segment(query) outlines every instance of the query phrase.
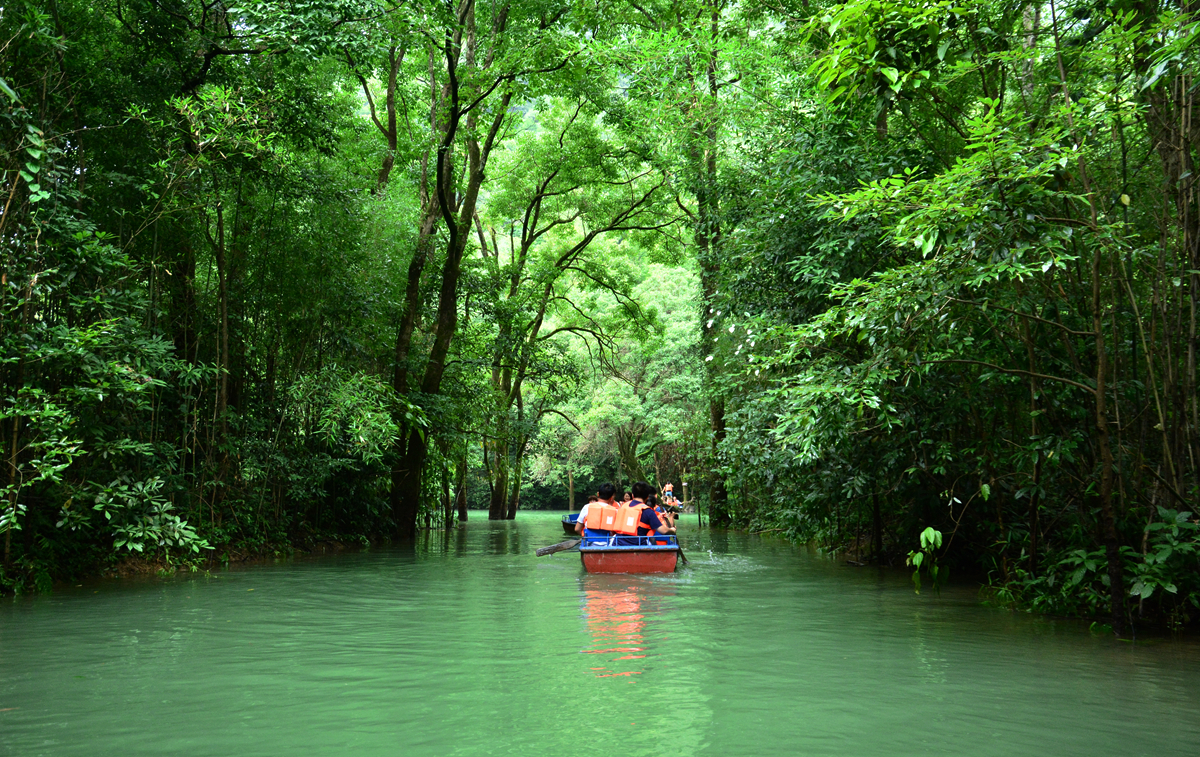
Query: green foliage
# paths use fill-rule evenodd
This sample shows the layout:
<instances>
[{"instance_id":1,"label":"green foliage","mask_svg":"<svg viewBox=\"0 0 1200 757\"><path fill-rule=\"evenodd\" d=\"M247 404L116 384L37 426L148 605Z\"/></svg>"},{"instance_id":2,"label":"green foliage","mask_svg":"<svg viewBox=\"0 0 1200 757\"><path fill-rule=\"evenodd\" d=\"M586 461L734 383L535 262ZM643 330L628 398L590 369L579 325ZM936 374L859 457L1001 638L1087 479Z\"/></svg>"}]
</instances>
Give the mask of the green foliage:
<instances>
[{"instance_id":1,"label":"green foliage","mask_svg":"<svg viewBox=\"0 0 1200 757\"><path fill-rule=\"evenodd\" d=\"M973 55L968 45L956 40L955 29L971 26L968 18L976 12L968 5L945 0L919 4L881 0L860 0L835 5L830 12L810 21L809 30L828 38L828 44L810 68L828 101L853 98L861 88L869 88L882 108L907 91L929 86L939 66L951 64L959 55L968 63ZM986 33L972 36L977 40L989 38Z\"/></svg>"},{"instance_id":2,"label":"green foliage","mask_svg":"<svg viewBox=\"0 0 1200 757\"><path fill-rule=\"evenodd\" d=\"M1192 17L1078 4L1041 9L978 3L908 5L868 0L815 9L802 39L811 61L775 76L800 96L778 100L767 125L724 157L719 178L726 242L709 317L728 430L719 451L734 522L818 542L827 550L889 563L926 528L953 534L937 561L992 571L992 591L1009 601L1046 611L1095 615L1117 605L1116 594L1136 600L1137 613L1160 621L1179 616L1183 603L1146 604L1171 592L1149 545L1156 537L1163 498L1188 501L1198 486L1185 437L1195 384L1178 351L1192 289L1192 253L1178 244L1195 208L1177 192L1187 157L1154 147L1174 126L1152 114L1180 113L1180 101L1161 82L1189 57L1176 42L1195 33ZM1110 585L1107 554L1124 554L1125 591ZM1097 413L1106 417L1107 439L1097 433Z\"/></svg>"},{"instance_id":3,"label":"green foliage","mask_svg":"<svg viewBox=\"0 0 1200 757\"><path fill-rule=\"evenodd\" d=\"M919 594L921 587L921 580L920 576L922 568L929 574L932 585L939 594L941 586L945 584L948 578L948 566L938 564L936 551L942 547L942 533L932 527L928 527L920 533L920 550L909 551L906 561L906 565L913 567L912 579L915 592Z\"/></svg>"},{"instance_id":4,"label":"green foliage","mask_svg":"<svg viewBox=\"0 0 1200 757\"><path fill-rule=\"evenodd\" d=\"M366 463L381 463L397 439L402 428L415 428L423 432L429 425L423 411L405 398L396 396L376 378L362 373L343 375L336 371L325 371L318 374L300 377L290 388L289 412L293 421L299 425L312 427L327 447L338 450L340 456L357 458Z\"/></svg>"},{"instance_id":5,"label":"green foliage","mask_svg":"<svg viewBox=\"0 0 1200 757\"><path fill-rule=\"evenodd\" d=\"M143 553L160 550L168 558L172 546L184 551L198 552L202 549L211 549L207 541L198 537L195 530L171 511L173 507L161 493L165 482L157 477L142 481L131 481L124 478L94 488L94 509L110 522L114 539L114 548ZM66 517L58 526L68 525Z\"/></svg>"}]
</instances>

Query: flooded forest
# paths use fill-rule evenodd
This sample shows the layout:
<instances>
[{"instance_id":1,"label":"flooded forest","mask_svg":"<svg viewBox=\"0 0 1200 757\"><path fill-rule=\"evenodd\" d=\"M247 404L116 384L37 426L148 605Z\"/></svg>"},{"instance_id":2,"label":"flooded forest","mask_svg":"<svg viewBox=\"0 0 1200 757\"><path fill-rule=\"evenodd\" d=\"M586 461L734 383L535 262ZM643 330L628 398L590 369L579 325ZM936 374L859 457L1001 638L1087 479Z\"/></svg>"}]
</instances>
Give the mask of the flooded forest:
<instances>
[{"instance_id":1,"label":"flooded forest","mask_svg":"<svg viewBox=\"0 0 1200 757\"><path fill-rule=\"evenodd\" d=\"M510 520L529 510L578 509L601 482L673 484L711 526L783 536L851 564L906 565L927 588L954 576L995 605L1086 619L1126 637L1137 628L1193 629L1200 620L1200 401L1197 378L1200 259L1196 104L1200 25L1196 3L1149 0L847 0L494 0L17 0L0 4L0 593L34 593L98 573L185 570L258 556L424 538L475 519Z\"/></svg>"}]
</instances>

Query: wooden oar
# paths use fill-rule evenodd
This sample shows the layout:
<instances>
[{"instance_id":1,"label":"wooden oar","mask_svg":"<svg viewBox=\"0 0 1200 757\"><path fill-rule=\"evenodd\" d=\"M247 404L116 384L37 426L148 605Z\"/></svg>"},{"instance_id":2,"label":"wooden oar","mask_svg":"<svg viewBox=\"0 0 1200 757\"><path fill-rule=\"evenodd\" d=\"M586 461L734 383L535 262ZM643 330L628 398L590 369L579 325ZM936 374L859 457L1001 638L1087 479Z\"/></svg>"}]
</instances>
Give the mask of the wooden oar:
<instances>
[{"instance_id":1,"label":"wooden oar","mask_svg":"<svg viewBox=\"0 0 1200 757\"><path fill-rule=\"evenodd\" d=\"M579 545L582 541L576 538L571 540L566 540L557 544L537 549L535 555L539 557L570 549Z\"/></svg>"},{"instance_id":2,"label":"wooden oar","mask_svg":"<svg viewBox=\"0 0 1200 757\"><path fill-rule=\"evenodd\" d=\"M679 555L682 559L685 566L689 564L688 560L682 549L683 548L678 548Z\"/></svg>"}]
</instances>

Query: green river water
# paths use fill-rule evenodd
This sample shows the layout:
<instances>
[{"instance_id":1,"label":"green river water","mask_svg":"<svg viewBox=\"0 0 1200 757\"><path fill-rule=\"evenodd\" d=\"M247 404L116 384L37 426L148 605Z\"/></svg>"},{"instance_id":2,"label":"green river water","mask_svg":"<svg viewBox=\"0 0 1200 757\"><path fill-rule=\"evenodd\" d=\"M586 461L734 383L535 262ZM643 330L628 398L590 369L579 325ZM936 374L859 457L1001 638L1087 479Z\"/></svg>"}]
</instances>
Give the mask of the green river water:
<instances>
[{"instance_id":1,"label":"green river water","mask_svg":"<svg viewBox=\"0 0 1200 757\"><path fill-rule=\"evenodd\" d=\"M697 529L692 516L680 531L691 565L665 576L599 576L584 574L577 553L535 558L534 549L563 539L558 513L521 513L517 522L489 523L481 512L447 541L438 534L414 548L390 548L162 579L100 581L0 603L0 755L39 755L305 755L830 755L852 757L927 755L1200 756L1200 644L1164 638L1123 644L1090 632L1084 623L1033 617L982 607L971 589L914 595L903 573L843 567L769 537Z\"/></svg>"}]
</instances>

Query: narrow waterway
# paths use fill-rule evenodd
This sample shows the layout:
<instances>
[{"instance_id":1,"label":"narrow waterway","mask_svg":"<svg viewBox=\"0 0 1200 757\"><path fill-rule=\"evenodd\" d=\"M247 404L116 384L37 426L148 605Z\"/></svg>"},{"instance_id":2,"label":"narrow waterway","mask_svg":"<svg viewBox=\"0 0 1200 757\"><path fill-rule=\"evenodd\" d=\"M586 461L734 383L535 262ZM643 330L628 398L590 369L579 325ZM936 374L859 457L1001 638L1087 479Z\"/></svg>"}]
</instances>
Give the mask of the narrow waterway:
<instances>
[{"instance_id":1,"label":"narrow waterway","mask_svg":"<svg viewBox=\"0 0 1200 757\"><path fill-rule=\"evenodd\" d=\"M981 607L969 589L915 596L903 575L837 566L776 539L682 527L690 566L666 576L594 576L583 573L577 553L535 558L533 550L563 539L558 513L522 513L516 522L491 523L477 513L447 541L436 535L415 549L389 549L156 580L98 582L0 603L0 755L39 755L305 755L706 755L955 756L1192 755L1200 752L1200 644L1163 639L1128 644L1090 634L1086 624L1026 616Z\"/></svg>"}]
</instances>

